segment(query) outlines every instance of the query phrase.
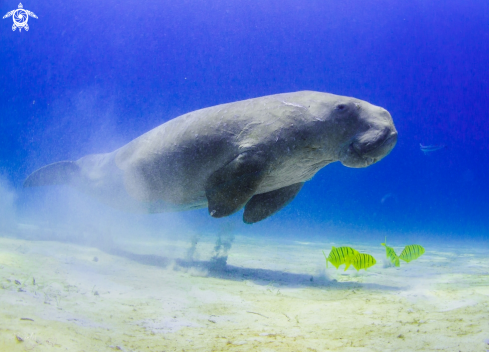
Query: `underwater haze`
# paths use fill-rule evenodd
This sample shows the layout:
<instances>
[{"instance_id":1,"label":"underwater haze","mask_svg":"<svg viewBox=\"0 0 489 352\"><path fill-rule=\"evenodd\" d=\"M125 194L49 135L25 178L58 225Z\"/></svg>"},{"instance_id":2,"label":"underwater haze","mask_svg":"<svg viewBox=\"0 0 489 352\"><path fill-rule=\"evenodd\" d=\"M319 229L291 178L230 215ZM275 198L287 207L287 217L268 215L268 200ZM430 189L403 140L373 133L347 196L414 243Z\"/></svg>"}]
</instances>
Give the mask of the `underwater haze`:
<instances>
[{"instance_id":1,"label":"underwater haze","mask_svg":"<svg viewBox=\"0 0 489 352\"><path fill-rule=\"evenodd\" d=\"M373 167L357 170L334 164L321 171L305 187L292 204L267 222L256 225L263 231L273 223L289 222L287 228L300 223L328 224L395 231L421 231L445 237L476 236L481 239L488 230L487 214L489 189L484 177L489 160L487 142L489 124L485 123L488 107L489 5L483 1L410 2L394 1L214 1L160 2L144 1L69 1L31 2L23 5L41 17L29 20L30 32L10 32L11 21L4 19L0 59L2 70L0 108L2 112L1 127L0 168L12 185L18 190L27 175L45 164L62 160L75 160L86 154L112 151L152 128L183 113L209 106L272 94L302 90L314 90L355 97L386 108L391 114L399 134L397 146L389 156ZM420 151L420 143L427 145L444 144L447 148L425 155ZM4 13L17 7L16 3L3 2L1 8ZM190 221L196 215L185 214Z\"/></svg>"},{"instance_id":2,"label":"underwater haze","mask_svg":"<svg viewBox=\"0 0 489 352\"><path fill-rule=\"evenodd\" d=\"M488 313L488 292L489 175L489 2L481 0L337 0L185 0L181 1L131 0L27 0L22 7L38 16L28 20L29 30L12 30L12 16L0 20L0 229L3 302L17 308L16 289L23 289L35 299L43 289L32 286L45 275L44 300L34 311L38 318L61 325L76 318L81 335L107 327L113 342L76 341L85 351L122 349L126 351L155 350L252 350L346 350L363 339L347 329L363 320L351 320L358 311L364 312L364 327L376 313L386 317L372 336L370 350L456 350L459 342L469 351L489 349L489 331L481 316ZM285 209L254 225L243 224L242 211L221 219L213 219L206 208L175 213L129 214L105 205L66 186L23 188L23 181L34 171L53 162L78 159L86 155L112 152L146 132L178 116L199 109L263 96L304 90L317 91L357 98L389 110L398 133L397 145L384 159L366 168L347 168L337 161L318 172ZM373 274L344 274L333 267L325 268L323 253L344 244L372 254L378 259ZM423 245L427 253L397 269L385 261L384 239L400 253L405 245ZM20 311L9 331L16 341L0 333L0 348L40 348L41 343L26 340L32 333L17 321L26 311ZM330 329L335 323L331 314L346 314L345 329L327 337L306 334L327 325L313 312L322 310L315 305L325 297L339 312L324 308ZM68 302L104 299L98 302L99 315L80 317ZM109 319L120 303L135 310L138 331L125 330L132 318ZM35 330L45 349L71 345L61 338L52 343L58 325L49 330ZM167 309L154 320L139 304L153 300ZM338 304L351 291L368 292L343 311ZM477 332L464 325L464 333L442 324L441 320L477 324ZM433 289L433 285L462 284L457 296ZM1 16L19 7L18 0L0 2ZM408 335L425 327L427 335L440 336L436 342ZM244 304L239 314L228 310L259 294L262 303ZM395 329L388 323L409 319L414 322ZM131 287L130 301L119 303L126 287ZM52 286L51 281L66 280L66 290ZM400 308L406 319L388 315ZM453 337L435 335L441 331L453 331ZM68 261L75 269L58 269ZM66 276L46 278L58 270ZM102 289L105 279L115 283ZM135 280L120 276L124 270ZM173 301L162 293L183 299ZM279 302L295 313L286 312Z\"/></svg>"}]
</instances>

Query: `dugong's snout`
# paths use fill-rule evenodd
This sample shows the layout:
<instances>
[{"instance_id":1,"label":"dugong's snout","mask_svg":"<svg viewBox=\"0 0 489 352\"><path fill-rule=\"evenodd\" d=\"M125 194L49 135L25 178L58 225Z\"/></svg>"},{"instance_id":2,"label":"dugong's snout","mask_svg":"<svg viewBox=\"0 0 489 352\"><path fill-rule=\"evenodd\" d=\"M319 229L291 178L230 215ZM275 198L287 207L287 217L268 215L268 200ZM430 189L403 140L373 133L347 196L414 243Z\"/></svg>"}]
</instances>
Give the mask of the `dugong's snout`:
<instances>
[{"instance_id":1,"label":"dugong's snout","mask_svg":"<svg viewBox=\"0 0 489 352\"><path fill-rule=\"evenodd\" d=\"M387 155L394 147L397 142L397 131L386 128L381 131L376 131L374 130L364 134L361 138L352 143L352 146L357 153L361 156L368 158L380 159Z\"/></svg>"},{"instance_id":2,"label":"dugong's snout","mask_svg":"<svg viewBox=\"0 0 489 352\"><path fill-rule=\"evenodd\" d=\"M347 142L341 154L340 160L344 166L355 168L360 168L370 166L388 155L396 145L398 134L391 117L387 111L381 108L376 107L380 113L369 114L364 120L366 127L357 132L353 138Z\"/></svg>"}]
</instances>

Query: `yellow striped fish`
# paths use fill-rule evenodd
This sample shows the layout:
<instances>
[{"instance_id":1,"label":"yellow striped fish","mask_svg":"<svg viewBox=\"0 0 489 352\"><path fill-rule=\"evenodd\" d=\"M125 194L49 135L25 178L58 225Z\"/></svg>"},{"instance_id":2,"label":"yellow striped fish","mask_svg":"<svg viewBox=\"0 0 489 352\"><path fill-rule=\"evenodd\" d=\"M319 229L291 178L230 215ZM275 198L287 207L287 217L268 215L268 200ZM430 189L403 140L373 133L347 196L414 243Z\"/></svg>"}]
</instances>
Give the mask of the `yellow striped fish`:
<instances>
[{"instance_id":1,"label":"yellow striped fish","mask_svg":"<svg viewBox=\"0 0 489 352\"><path fill-rule=\"evenodd\" d=\"M385 247L386 251L386 257L390 259L391 263L395 265L396 267L400 267L400 263L399 258L392 247L387 246L386 241L386 237L385 239L385 243L381 243L381 245Z\"/></svg>"},{"instance_id":2,"label":"yellow striped fish","mask_svg":"<svg viewBox=\"0 0 489 352\"><path fill-rule=\"evenodd\" d=\"M409 262L418 258L425 253L425 249L420 245L413 244L415 245L409 245L404 248L399 258L404 261Z\"/></svg>"},{"instance_id":3,"label":"yellow striped fish","mask_svg":"<svg viewBox=\"0 0 489 352\"><path fill-rule=\"evenodd\" d=\"M338 269L339 266L345 263L345 258L349 256L358 254L359 252L354 249L350 247L332 247L328 257L327 258L323 250L323 254L325 257L326 261L326 265L328 268L328 261L330 262Z\"/></svg>"},{"instance_id":4,"label":"yellow striped fish","mask_svg":"<svg viewBox=\"0 0 489 352\"><path fill-rule=\"evenodd\" d=\"M366 269L376 264L376 261L374 257L368 254L362 253L358 253L355 255L349 256L346 260L346 266L345 271L352 264L358 272L361 269Z\"/></svg>"}]
</instances>

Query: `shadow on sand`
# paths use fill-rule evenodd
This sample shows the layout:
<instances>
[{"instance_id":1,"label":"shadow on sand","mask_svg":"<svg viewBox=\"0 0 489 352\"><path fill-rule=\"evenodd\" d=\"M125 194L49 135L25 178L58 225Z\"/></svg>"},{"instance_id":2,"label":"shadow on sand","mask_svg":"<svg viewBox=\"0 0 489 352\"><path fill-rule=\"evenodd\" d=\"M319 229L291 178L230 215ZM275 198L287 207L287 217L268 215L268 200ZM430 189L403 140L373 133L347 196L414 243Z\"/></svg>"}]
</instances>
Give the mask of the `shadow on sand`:
<instances>
[{"instance_id":1,"label":"shadow on sand","mask_svg":"<svg viewBox=\"0 0 489 352\"><path fill-rule=\"evenodd\" d=\"M322 288L346 290L351 289L387 290L392 291L401 289L397 287L371 283L347 282L340 282L323 277L313 277L309 274L292 273L278 270L248 268L230 265L226 264L226 258L222 257L216 260L204 261L199 261L168 258L156 255L141 254L137 254L113 247L108 248L99 248L109 254L119 256L142 264L166 268L172 265L175 270L185 271L193 268L206 271L208 277L237 281L245 281L247 280L259 285L268 285L271 283L289 287L299 287Z\"/></svg>"},{"instance_id":2,"label":"shadow on sand","mask_svg":"<svg viewBox=\"0 0 489 352\"><path fill-rule=\"evenodd\" d=\"M198 261L189 259L169 258L157 255L145 254L137 254L118 248L108 236L104 242L99 238L94 242L92 236L86 236L82 233L78 236L60 231L48 230L41 231L37 228L31 231L22 231L9 235L5 234L1 237L10 237L27 240L48 241L55 241L95 247L109 254L125 258L143 264L165 268L172 267L177 271L187 271L193 269L204 272L202 276L235 281L250 281L258 285L278 285L293 288L307 287L312 288L322 288L343 290L354 289L363 289L389 291L403 290L399 287L372 283L350 282L342 282L323 276L313 276L309 274L293 273L277 270L240 267L226 264L227 257L218 257L208 261Z\"/></svg>"}]
</instances>

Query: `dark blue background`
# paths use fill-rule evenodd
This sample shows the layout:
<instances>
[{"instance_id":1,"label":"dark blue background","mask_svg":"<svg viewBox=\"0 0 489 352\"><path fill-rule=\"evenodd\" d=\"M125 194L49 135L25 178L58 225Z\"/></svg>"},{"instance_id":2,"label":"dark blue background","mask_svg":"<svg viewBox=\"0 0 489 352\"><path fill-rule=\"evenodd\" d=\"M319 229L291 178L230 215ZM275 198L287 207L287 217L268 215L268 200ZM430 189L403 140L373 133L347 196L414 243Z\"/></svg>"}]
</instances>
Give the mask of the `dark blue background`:
<instances>
[{"instance_id":1,"label":"dark blue background","mask_svg":"<svg viewBox=\"0 0 489 352\"><path fill-rule=\"evenodd\" d=\"M384 107L391 112L399 133L399 141L393 152L380 163L366 169L348 169L338 164L327 167L309 182L295 201L275 217L254 226L255 230L271 231L281 224L295 224L304 229L320 229L322 225L367 229L429 233L444 235L488 237L489 187L486 180L488 170L489 52L489 2L480 0L415 1L369 0L301 0L163 1L149 0L113 1L30 0L22 4L40 18L29 19L30 31L11 32L12 18L0 21L0 169L18 189L29 172L47 163L65 159L76 159L88 153L110 151L169 119L198 108L264 95L307 89L357 97ZM419 144L445 143L447 148L426 157L419 149ZM18 1L4 1L0 5L2 15L18 7ZM190 221L203 222L201 212L190 212L184 216ZM390 193L394 195L381 203L381 198Z\"/></svg>"}]
</instances>

